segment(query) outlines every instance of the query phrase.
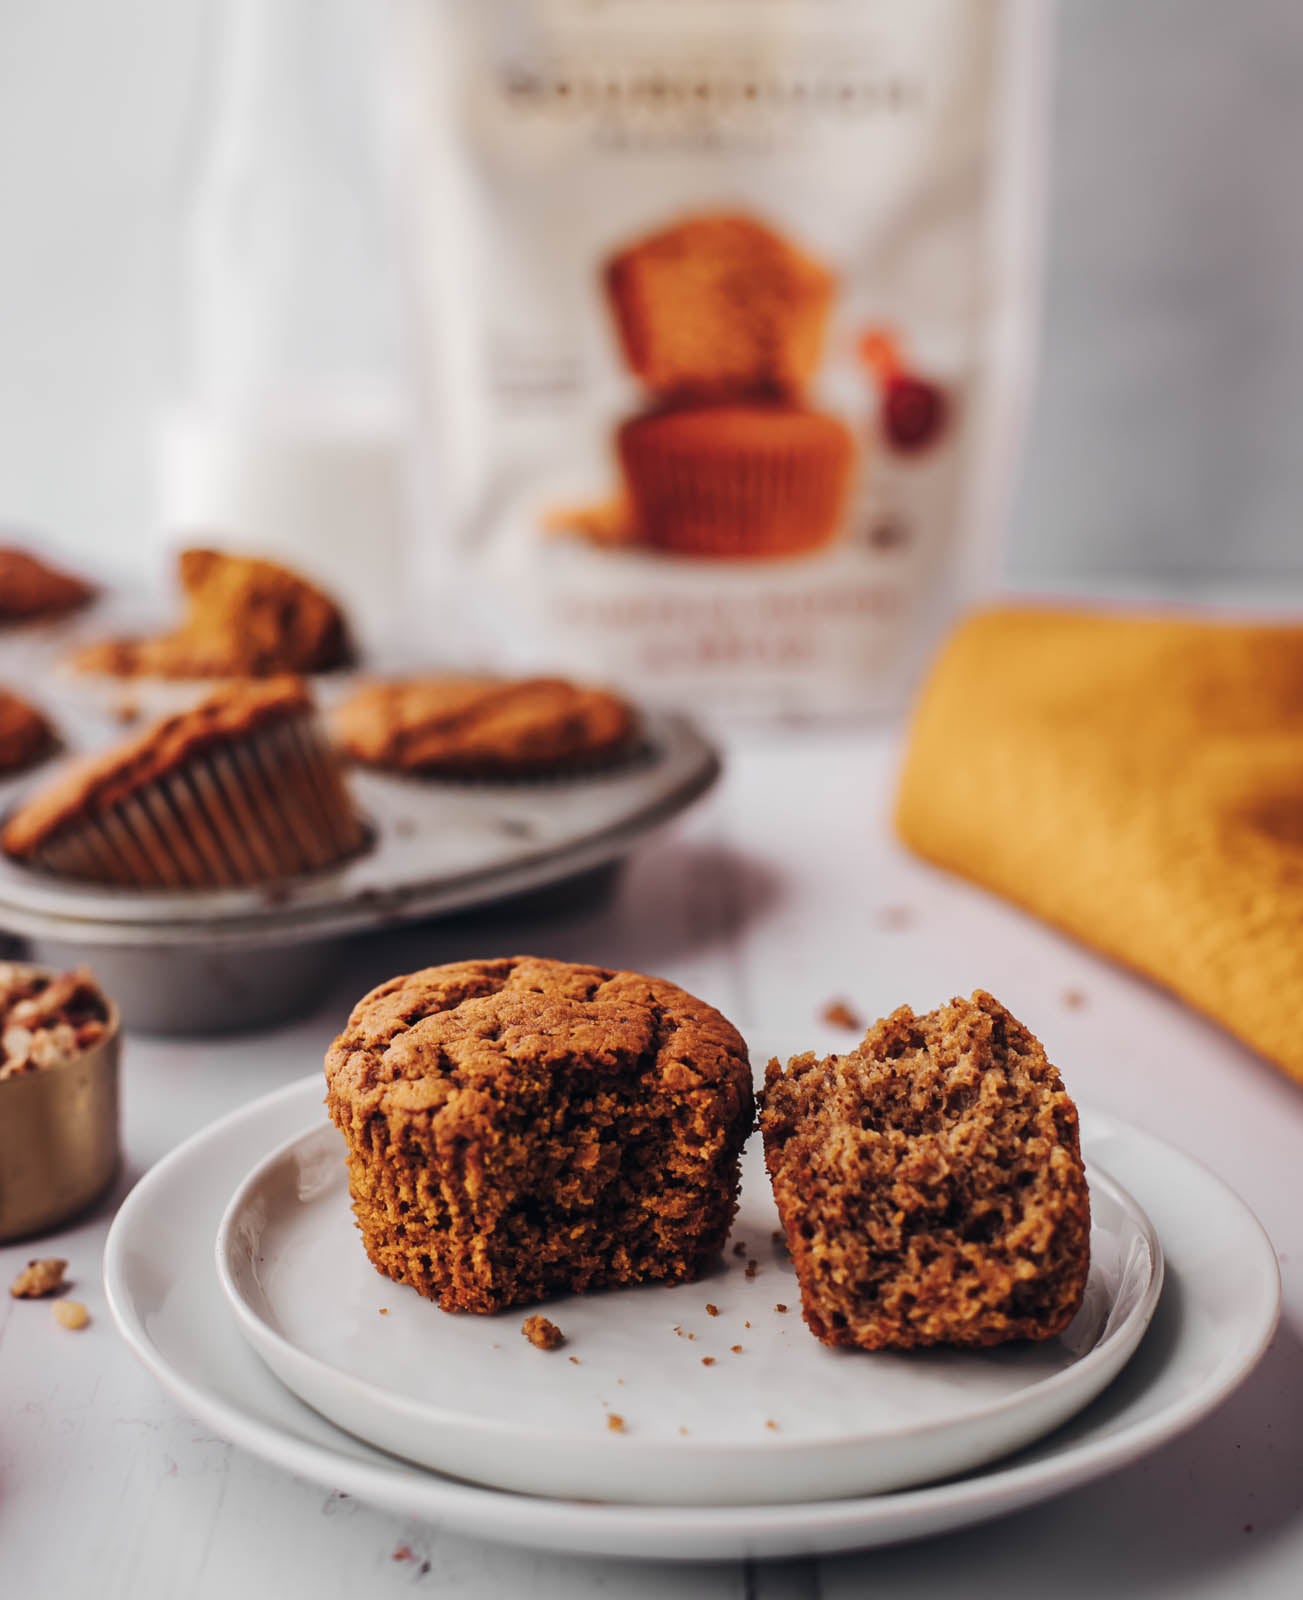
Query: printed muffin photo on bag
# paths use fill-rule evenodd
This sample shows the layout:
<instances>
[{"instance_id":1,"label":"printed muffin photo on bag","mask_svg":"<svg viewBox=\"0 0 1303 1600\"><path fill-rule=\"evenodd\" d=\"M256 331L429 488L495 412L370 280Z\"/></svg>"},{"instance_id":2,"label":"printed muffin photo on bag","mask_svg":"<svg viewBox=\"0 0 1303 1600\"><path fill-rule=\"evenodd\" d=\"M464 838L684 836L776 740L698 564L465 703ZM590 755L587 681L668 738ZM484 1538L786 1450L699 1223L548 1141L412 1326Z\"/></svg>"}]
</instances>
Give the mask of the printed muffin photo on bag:
<instances>
[{"instance_id":1,"label":"printed muffin photo on bag","mask_svg":"<svg viewBox=\"0 0 1303 1600\"><path fill-rule=\"evenodd\" d=\"M618 423L614 441L624 487L614 499L544 512L544 531L574 531L587 538L603 504L622 508L621 543L683 556L726 558L782 557L821 548L834 537L842 520L855 456L855 439L845 423L806 404L806 389L820 364L834 281L830 272L760 220L745 214L708 213L682 220L619 251L605 265L605 284L624 359L647 393L647 409Z\"/></svg>"},{"instance_id":2,"label":"printed muffin photo on bag","mask_svg":"<svg viewBox=\"0 0 1303 1600\"><path fill-rule=\"evenodd\" d=\"M439 616L438 648L496 671L604 682L647 701L769 716L856 715L896 708L949 618L991 569L1026 398L1036 234L1042 22L1014 0L793 0L666 7L663 0L549 0L549 4L393 0L393 161L403 225L412 376L414 617Z\"/></svg>"}]
</instances>

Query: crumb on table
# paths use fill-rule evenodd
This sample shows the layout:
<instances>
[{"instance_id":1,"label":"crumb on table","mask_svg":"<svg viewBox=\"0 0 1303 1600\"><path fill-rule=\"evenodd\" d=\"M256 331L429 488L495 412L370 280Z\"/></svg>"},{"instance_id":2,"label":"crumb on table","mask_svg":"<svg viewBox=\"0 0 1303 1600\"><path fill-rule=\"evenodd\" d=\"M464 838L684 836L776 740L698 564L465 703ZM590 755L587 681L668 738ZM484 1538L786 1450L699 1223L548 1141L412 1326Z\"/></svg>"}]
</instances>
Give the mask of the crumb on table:
<instances>
[{"instance_id":1,"label":"crumb on table","mask_svg":"<svg viewBox=\"0 0 1303 1600\"><path fill-rule=\"evenodd\" d=\"M730 1347L731 1352L737 1354L743 1352L743 1346L740 1344L735 1344Z\"/></svg>"},{"instance_id":2,"label":"crumb on table","mask_svg":"<svg viewBox=\"0 0 1303 1600\"><path fill-rule=\"evenodd\" d=\"M783 1314L787 1313L789 1307L784 1303L779 1302L775 1304L774 1309L776 1313Z\"/></svg>"},{"instance_id":3,"label":"crumb on table","mask_svg":"<svg viewBox=\"0 0 1303 1600\"><path fill-rule=\"evenodd\" d=\"M742 1240L739 1240L734 1243L732 1252L735 1257L742 1257L746 1255L747 1249L746 1243Z\"/></svg>"},{"instance_id":4,"label":"crumb on table","mask_svg":"<svg viewBox=\"0 0 1303 1600\"><path fill-rule=\"evenodd\" d=\"M581 1364L578 1357L571 1355L568 1358L570 1364L579 1365Z\"/></svg>"},{"instance_id":5,"label":"crumb on table","mask_svg":"<svg viewBox=\"0 0 1303 1600\"><path fill-rule=\"evenodd\" d=\"M767 1419L765 1423L766 1429L773 1431L778 1431L779 1425L774 1419Z\"/></svg>"},{"instance_id":6,"label":"crumb on table","mask_svg":"<svg viewBox=\"0 0 1303 1600\"><path fill-rule=\"evenodd\" d=\"M864 1018L843 998L835 998L827 1001L820 1014L821 1020L826 1024L858 1032L864 1032L866 1025Z\"/></svg>"},{"instance_id":7,"label":"crumb on table","mask_svg":"<svg viewBox=\"0 0 1303 1600\"><path fill-rule=\"evenodd\" d=\"M60 1258L39 1258L29 1260L27 1266L21 1270L10 1286L10 1295L16 1298L37 1298L53 1294L63 1287L68 1262Z\"/></svg>"},{"instance_id":8,"label":"crumb on table","mask_svg":"<svg viewBox=\"0 0 1303 1600\"><path fill-rule=\"evenodd\" d=\"M1071 988L1064 991L1061 998L1065 1008L1072 1010L1084 1008L1087 1002L1087 997L1081 989Z\"/></svg>"},{"instance_id":9,"label":"crumb on table","mask_svg":"<svg viewBox=\"0 0 1303 1600\"><path fill-rule=\"evenodd\" d=\"M709 1356L705 1356L701 1358L701 1364L708 1367L713 1366L715 1363L716 1358Z\"/></svg>"},{"instance_id":10,"label":"crumb on table","mask_svg":"<svg viewBox=\"0 0 1303 1600\"><path fill-rule=\"evenodd\" d=\"M83 1328L89 1323L89 1314L86 1306L78 1301L63 1299L54 1301L51 1309L55 1321L64 1328L75 1331Z\"/></svg>"},{"instance_id":11,"label":"crumb on table","mask_svg":"<svg viewBox=\"0 0 1303 1600\"><path fill-rule=\"evenodd\" d=\"M747 1260L745 1271L745 1277L748 1279L753 1279L757 1276L759 1269L759 1262L753 1258Z\"/></svg>"},{"instance_id":12,"label":"crumb on table","mask_svg":"<svg viewBox=\"0 0 1303 1600\"><path fill-rule=\"evenodd\" d=\"M620 1433L625 1431L625 1424L623 1416L618 1413L612 1412L607 1415L606 1424L609 1431Z\"/></svg>"},{"instance_id":13,"label":"crumb on table","mask_svg":"<svg viewBox=\"0 0 1303 1600\"><path fill-rule=\"evenodd\" d=\"M707 1303L705 1309L708 1315L716 1318L719 1314L719 1309L714 1303Z\"/></svg>"},{"instance_id":14,"label":"crumb on table","mask_svg":"<svg viewBox=\"0 0 1303 1600\"><path fill-rule=\"evenodd\" d=\"M560 1348L565 1343L565 1337L561 1329L548 1318L539 1314L535 1314L526 1318L521 1325L521 1331L524 1337L538 1349L548 1351Z\"/></svg>"}]
</instances>

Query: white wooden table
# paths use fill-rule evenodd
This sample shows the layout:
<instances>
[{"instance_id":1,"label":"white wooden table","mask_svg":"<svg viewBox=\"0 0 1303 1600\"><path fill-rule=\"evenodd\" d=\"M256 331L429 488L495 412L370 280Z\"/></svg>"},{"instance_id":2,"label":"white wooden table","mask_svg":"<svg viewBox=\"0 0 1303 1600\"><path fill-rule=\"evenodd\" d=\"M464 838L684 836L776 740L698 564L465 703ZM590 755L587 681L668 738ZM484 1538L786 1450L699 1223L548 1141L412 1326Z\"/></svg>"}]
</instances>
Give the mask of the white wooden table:
<instances>
[{"instance_id":1,"label":"white wooden table","mask_svg":"<svg viewBox=\"0 0 1303 1600\"><path fill-rule=\"evenodd\" d=\"M724 786L692 816L637 855L612 902L549 914L488 915L358 943L349 973L309 1019L267 1035L213 1041L129 1039L124 1061L127 1172L114 1197L92 1219L41 1244L66 1257L94 1321L80 1334L56 1329L47 1306L0 1298L0 1596L38 1600L209 1600L454 1593L460 1596L848 1596L1086 1600L1096 1596L1293 1600L1303 1593L1303 1092L1180 1006L994 900L916 864L891 842L887 826L894 745L884 735L751 735L734 742ZM545 1556L467 1541L453 1529L414 1525L286 1476L216 1439L178 1410L118 1342L98 1285L101 1247L113 1206L131 1182L183 1137L239 1103L316 1068L351 1002L383 976L430 962L521 950L664 973L717 1005L744 1029L800 1048L847 1042L817 1019L824 1002L842 994L871 1016L906 1001L921 1009L982 984L1040 1033L1079 1099L1130 1118L1207 1161L1255 1207L1280 1251L1287 1299L1282 1329L1257 1374L1215 1417L1141 1464L1028 1513L919 1545L812 1563L681 1568ZM0 1284L7 1284L32 1247L0 1248Z\"/></svg>"}]
</instances>

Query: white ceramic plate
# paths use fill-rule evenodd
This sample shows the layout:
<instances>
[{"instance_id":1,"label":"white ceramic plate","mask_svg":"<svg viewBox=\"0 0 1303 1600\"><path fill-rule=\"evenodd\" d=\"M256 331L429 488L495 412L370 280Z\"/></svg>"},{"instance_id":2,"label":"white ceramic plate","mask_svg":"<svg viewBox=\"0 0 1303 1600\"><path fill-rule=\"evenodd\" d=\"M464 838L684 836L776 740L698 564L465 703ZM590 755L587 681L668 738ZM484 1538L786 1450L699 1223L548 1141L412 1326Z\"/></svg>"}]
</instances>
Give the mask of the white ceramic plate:
<instances>
[{"instance_id":1,"label":"white ceramic plate","mask_svg":"<svg viewBox=\"0 0 1303 1600\"><path fill-rule=\"evenodd\" d=\"M751 1507L672 1507L599 1504L515 1494L473 1486L397 1460L340 1431L289 1393L241 1337L218 1283L210 1244L233 1189L256 1161L298 1133L320 1107L323 1086L315 1075L239 1110L178 1147L141 1180L117 1214L105 1252L108 1303L129 1346L185 1410L223 1437L292 1473L403 1515L455 1527L467 1536L592 1554L684 1560L815 1555L898 1542L982 1521L1029 1505L1115 1470L1197 1423L1231 1393L1261 1357L1276 1323L1280 1282L1271 1246L1251 1213L1222 1183L1193 1161L1148 1135L1096 1116L1083 1119L1087 1153L1135 1195L1163 1240L1167 1280L1149 1333L1116 1382L1065 1426L999 1465L949 1482L870 1497Z\"/></svg>"},{"instance_id":2,"label":"white ceramic plate","mask_svg":"<svg viewBox=\"0 0 1303 1600\"><path fill-rule=\"evenodd\" d=\"M799 1288L785 1253L772 1237L778 1223L758 1136L749 1145L732 1245L745 1244L751 1266L730 1249L719 1269L700 1282L556 1299L543 1308L568 1336L565 1351L541 1353L521 1336L522 1309L491 1317L453 1316L377 1274L366 1258L350 1213L342 1138L319 1109L316 1124L257 1164L232 1198L217 1234L217 1271L244 1335L288 1388L328 1418L364 1440L422 1465L497 1487L531 1493L674 1505L786 1503L889 1490L956 1474L1011 1451L1057 1426L1098 1394L1126 1364L1148 1326L1162 1283L1158 1239L1134 1200L1097 1169L1090 1172L1093 1217L1091 1272L1082 1309L1061 1339L982 1352L930 1351L873 1354L824 1348L808 1333L798 1314Z\"/></svg>"}]
</instances>

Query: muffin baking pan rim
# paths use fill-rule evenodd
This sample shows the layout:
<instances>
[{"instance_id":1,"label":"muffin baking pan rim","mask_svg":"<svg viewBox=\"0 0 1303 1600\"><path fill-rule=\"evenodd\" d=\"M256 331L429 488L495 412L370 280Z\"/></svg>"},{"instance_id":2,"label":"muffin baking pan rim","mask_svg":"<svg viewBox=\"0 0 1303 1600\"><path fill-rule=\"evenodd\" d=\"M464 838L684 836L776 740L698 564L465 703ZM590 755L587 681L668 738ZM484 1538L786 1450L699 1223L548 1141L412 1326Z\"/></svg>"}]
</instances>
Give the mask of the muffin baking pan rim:
<instances>
[{"instance_id":1,"label":"muffin baking pan rim","mask_svg":"<svg viewBox=\"0 0 1303 1600\"><path fill-rule=\"evenodd\" d=\"M643 834L668 820L712 787L721 769L718 753L687 717L664 713L644 713L644 727L654 758L628 767L546 784L421 780L353 769L349 780L375 843L338 868L246 889L140 891L64 882L0 855L0 927L17 935L118 944L279 944L303 935L325 939L382 925L411 921L538 886L617 858ZM470 818L499 826L496 856L464 871L424 871L413 864L413 838L403 838L404 805L443 803L453 820ZM556 811L580 794L600 797L599 820L533 847L516 827L531 810Z\"/></svg>"}]
</instances>

